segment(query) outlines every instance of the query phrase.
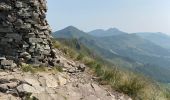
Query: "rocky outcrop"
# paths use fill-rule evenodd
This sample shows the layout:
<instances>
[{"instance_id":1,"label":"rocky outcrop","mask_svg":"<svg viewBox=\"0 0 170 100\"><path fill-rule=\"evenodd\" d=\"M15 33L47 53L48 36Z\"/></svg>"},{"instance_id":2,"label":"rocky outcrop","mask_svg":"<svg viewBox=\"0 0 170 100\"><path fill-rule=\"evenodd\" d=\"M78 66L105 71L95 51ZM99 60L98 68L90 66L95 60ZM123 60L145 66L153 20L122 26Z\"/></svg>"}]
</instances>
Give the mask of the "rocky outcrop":
<instances>
[{"instance_id":1,"label":"rocky outcrop","mask_svg":"<svg viewBox=\"0 0 170 100\"><path fill-rule=\"evenodd\" d=\"M31 94L29 98L35 98L32 100L131 100L131 99L124 95L119 93L114 92L110 92L105 88L101 86L91 79L93 78L86 73L89 71L83 72L78 72L73 74L66 72L59 72L55 74L51 73L43 72L39 72L35 74L28 73L24 73L18 70L15 72L0 72L0 100L28 100L25 98L28 98L27 94Z\"/></svg>"},{"instance_id":2,"label":"rocky outcrop","mask_svg":"<svg viewBox=\"0 0 170 100\"><path fill-rule=\"evenodd\" d=\"M95 79L92 74L89 73L90 69L83 64L79 62L75 62L64 57L63 57L62 53L57 50L55 50L57 55L56 56L56 63L55 61L53 62L57 65L61 67L63 72L57 72L54 73L50 67L47 69L50 71L44 72L38 72L34 74L30 73L29 72L25 73L16 68L12 71L6 70L1 70L0 73L0 100L28 100L31 98L34 100L130 100L132 99L127 96L116 92L112 92L100 85L95 81Z\"/></svg>"},{"instance_id":3,"label":"rocky outcrop","mask_svg":"<svg viewBox=\"0 0 170 100\"><path fill-rule=\"evenodd\" d=\"M55 49L56 58L52 63L61 67L63 72L57 72L54 73L50 67L48 67L49 72L38 72L34 74L30 73L25 73L23 72L18 68L13 69L13 71L7 70L0 70L0 100L28 100L32 97L32 100L130 100L132 99L126 96L126 95L115 92L108 91L108 89L100 85L94 80L93 75L89 74L90 70L84 64L70 60L64 57L60 51L56 50ZM4 66L10 66L11 63L10 63L4 59L2 61L4 64ZM23 63L23 67L24 66L28 65Z\"/></svg>"},{"instance_id":4,"label":"rocky outcrop","mask_svg":"<svg viewBox=\"0 0 170 100\"><path fill-rule=\"evenodd\" d=\"M46 20L46 10L47 12L46 0L0 0L0 51L0 56L3 57L7 58L9 60L13 60L18 63L23 62L35 64L44 64L49 65L49 63L54 57L53 53L50 32L51 34L51 30ZM11 61L8 62L12 63Z\"/></svg>"}]
</instances>

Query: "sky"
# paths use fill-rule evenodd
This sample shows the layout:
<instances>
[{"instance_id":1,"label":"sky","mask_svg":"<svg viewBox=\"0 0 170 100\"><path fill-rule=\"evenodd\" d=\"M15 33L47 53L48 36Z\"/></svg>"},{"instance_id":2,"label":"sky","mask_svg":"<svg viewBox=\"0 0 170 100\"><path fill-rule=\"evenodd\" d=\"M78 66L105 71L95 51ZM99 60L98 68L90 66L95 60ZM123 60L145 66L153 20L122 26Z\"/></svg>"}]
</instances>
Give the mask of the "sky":
<instances>
[{"instance_id":1,"label":"sky","mask_svg":"<svg viewBox=\"0 0 170 100\"><path fill-rule=\"evenodd\" d=\"M170 34L170 0L47 0L48 10L47 15L47 19L53 30L54 31L56 31L64 28L68 26L72 25L82 30L87 32L96 29L104 29L113 28L115 27L123 31L131 33L138 32L162 32Z\"/></svg>"}]
</instances>

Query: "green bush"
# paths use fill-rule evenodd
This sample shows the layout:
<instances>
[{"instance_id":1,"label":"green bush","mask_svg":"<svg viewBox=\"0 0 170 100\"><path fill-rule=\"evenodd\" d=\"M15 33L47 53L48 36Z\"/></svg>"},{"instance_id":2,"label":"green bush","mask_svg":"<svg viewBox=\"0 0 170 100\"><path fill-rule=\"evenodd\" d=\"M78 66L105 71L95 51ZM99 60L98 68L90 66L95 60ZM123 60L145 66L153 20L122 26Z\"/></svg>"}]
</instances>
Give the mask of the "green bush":
<instances>
[{"instance_id":1,"label":"green bush","mask_svg":"<svg viewBox=\"0 0 170 100\"><path fill-rule=\"evenodd\" d=\"M23 72L28 72L35 73L35 69L34 71L33 66L29 65L23 65L22 64L21 69Z\"/></svg>"},{"instance_id":2,"label":"green bush","mask_svg":"<svg viewBox=\"0 0 170 100\"><path fill-rule=\"evenodd\" d=\"M76 60L80 60L78 61L83 60L84 56L81 52L80 55L79 53Z\"/></svg>"}]
</instances>

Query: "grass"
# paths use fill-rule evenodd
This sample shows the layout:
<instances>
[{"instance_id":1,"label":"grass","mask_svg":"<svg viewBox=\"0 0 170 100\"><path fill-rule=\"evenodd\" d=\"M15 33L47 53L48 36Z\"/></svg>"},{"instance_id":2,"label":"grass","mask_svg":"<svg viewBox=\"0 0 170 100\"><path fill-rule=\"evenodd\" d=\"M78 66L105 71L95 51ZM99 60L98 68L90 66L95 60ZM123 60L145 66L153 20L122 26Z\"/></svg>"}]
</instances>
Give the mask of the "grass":
<instances>
[{"instance_id":1,"label":"grass","mask_svg":"<svg viewBox=\"0 0 170 100\"><path fill-rule=\"evenodd\" d=\"M30 72L34 74L34 73L41 72L53 72L51 73L63 72L63 71L62 67L58 66L57 66L50 68L44 66L43 68L43 66L39 67L35 67L31 65L27 64L22 64L21 67L20 67L23 72Z\"/></svg>"},{"instance_id":2,"label":"grass","mask_svg":"<svg viewBox=\"0 0 170 100\"><path fill-rule=\"evenodd\" d=\"M98 81L102 84L109 85L115 90L122 93L126 94L135 100L170 100L170 91L168 91L161 87L154 81L136 73L125 70L119 69L118 67L114 66L115 67L110 67L102 62L82 53L78 52L74 49L70 48L69 45L60 44L57 40L53 41L54 46L60 50L68 57L81 62L83 63L90 68L99 79Z\"/></svg>"},{"instance_id":3,"label":"grass","mask_svg":"<svg viewBox=\"0 0 170 100\"><path fill-rule=\"evenodd\" d=\"M25 93L25 95L24 100L40 100L36 98L37 97L32 96L31 97L32 93Z\"/></svg>"}]
</instances>

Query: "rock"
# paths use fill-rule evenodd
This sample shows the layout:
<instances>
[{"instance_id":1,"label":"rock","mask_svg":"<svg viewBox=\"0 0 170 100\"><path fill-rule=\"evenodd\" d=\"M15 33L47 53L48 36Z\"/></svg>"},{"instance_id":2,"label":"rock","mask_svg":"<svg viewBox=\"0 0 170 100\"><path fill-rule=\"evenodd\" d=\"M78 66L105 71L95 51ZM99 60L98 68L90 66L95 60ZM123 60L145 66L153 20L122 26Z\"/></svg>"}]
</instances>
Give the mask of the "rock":
<instances>
[{"instance_id":1,"label":"rock","mask_svg":"<svg viewBox=\"0 0 170 100\"><path fill-rule=\"evenodd\" d=\"M17 91L20 93L26 93L24 92L29 93L39 93L38 89L37 91L36 88L33 87L27 84L22 84L17 87Z\"/></svg>"},{"instance_id":2,"label":"rock","mask_svg":"<svg viewBox=\"0 0 170 100\"><path fill-rule=\"evenodd\" d=\"M46 86L52 88L59 86L58 85L58 81L51 75L45 75L44 77L46 82Z\"/></svg>"},{"instance_id":3,"label":"rock","mask_svg":"<svg viewBox=\"0 0 170 100\"><path fill-rule=\"evenodd\" d=\"M104 98L107 94L103 89L96 84L91 84L92 88L94 89L95 93L98 97L101 96L99 97Z\"/></svg>"},{"instance_id":4,"label":"rock","mask_svg":"<svg viewBox=\"0 0 170 100\"><path fill-rule=\"evenodd\" d=\"M15 39L16 42L20 42L22 40L22 36L18 34L14 33L14 34L9 33L5 35L7 36L4 36L10 38Z\"/></svg>"},{"instance_id":5,"label":"rock","mask_svg":"<svg viewBox=\"0 0 170 100\"><path fill-rule=\"evenodd\" d=\"M25 78L24 80L25 82L30 84L35 87L38 86L40 86L40 84L37 79L36 79L32 77L28 78Z\"/></svg>"},{"instance_id":6,"label":"rock","mask_svg":"<svg viewBox=\"0 0 170 100\"><path fill-rule=\"evenodd\" d=\"M4 3L0 3L0 11L8 11L12 9L12 7Z\"/></svg>"},{"instance_id":7,"label":"rock","mask_svg":"<svg viewBox=\"0 0 170 100\"><path fill-rule=\"evenodd\" d=\"M2 60L1 63L2 66L11 66L13 64L13 60Z\"/></svg>"},{"instance_id":8,"label":"rock","mask_svg":"<svg viewBox=\"0 0 170 100\"><path fill-rule=\"evenodd\" d=\"M5 71L2 75L3 76L0 75L0 100L12 100L8 98L17 98L17 100L21 100L25 98L28 93L32 93L30 97L34 97L39 99L40 100L89 100L132 100L122 94L116 93L112 93L106 90L101 86L100 86L94 82L89 81L89 79L89 75L84 72L84 73L78 71L74 74L70 74L66 72L59 72L56 74L44 72L39 72L34 74L28 73L24 73L24 74L18 70L18 72L12 72L7 74ZM88 82L85 82L81 83L81 80L86 80L87 78ZM17 78L15 79L12 77L16 76ZM5 99L2 99L3 96ZM68 80L73 80L71 81Z\"/></svg>"},{"instance_id":9,"label":"rock","mask_svg":"<svg viewBox=\"0 0 170 100\"><path fill-rule=\"evenodd\" d=\"M5 60L7 59L4 57L0 57L0 61Z\"/></svg>"},{"instance_id":10,"label":"rock","mask_svg":"<svg viewBox=\"0 0 170 100\"><path fill-rule=\"evenodd\" d=\"M0 92L5 93L6 93L6 92L9 88L8 89L7 85L0 85Z\"/></svg>"},{"instance_id":11,"label":"rock","mask_svg":"<svg viewBox=\"0 0 170 100\"><path fill-rule=\"evenodd\" d=\"M27 52L22 52L20 55L20 57L24 58L28 60L29 59L31 59L31 55Z\"/></svg>"},{"instance_id":12,"label":"rock","mask_svg":"<svg viewBox=\"0 0 170 100\"><path fill-rule=\"evenodd\" d=\"M62 76L58 75L58 81L60 86L62 86L66 84L67 83L67 79L63 78Z\"/></svg>"},{"instance_id":13,"label":"rock","mask_svg":"<svg viewBox=\"0 0 170 100\"><path fill-rule=\"evenodd\" d=\"M19 95L17 90L13 89L9 89L5 92L8 94L10 94L16 97L20 96Z\"/></svg>"},{"instance_id":14,"label":"rock","mask_svg":"<svg viewBox=\"0 0 170 100\"><path fill-rule=\"evenodd\" d=\"M4 69L12 69L16 67L17 65L12 61L14 60L2 60L1 63L1 68Z\"/></svg>"},{"instance_id":15,"label":"rock","mask_svg":"<svg viewBox=\"0 0 170 100\"><path fill-rule=\"evenodd\" d=\"M1 78L0 80L0 84L10 83L11 82L7 79Z\"/></svg>"},{"instance_id":16,"label":"rock","mask_svg":"<svg viewBox=\"0 0 170 100\"><path fill-rule=\"evenodd\" d=\"M5 86L6 86L11 89L17 87L18 83L16 82L9 82L11 83L1 84Z\"/></svg>"},{"instance_id":17,"label":"rock","mask_svg":"<svg viewBox=\"0 0 170 100\"><path fill-rule=\"evenodd\" d=\"M16 97L10 94L8 94L0 93L0 100L22 100L18 97Z\"/></svg>"},{"instance_id":18,"label":"rock","mask_svg":"<svg viewBox=\"0 0 170 100\"><path fill-rule=\"evenodd\" d=\"M8 72L0 72L0 77L8 75ZM0 80L0 85L1 83L1 81L2 77Z\"/></svg>"},{"instance_id":19,"label":"rock","mask_svg":"<svg viewBox=\"0 0 170 100\"><path fill-rule=\"evenodd\" d=\"M69 69L68 68L68 73L76 73L77 69L73 67Z\"/></svg>"},{"instance_id":20,"label":"rock","mask_svg":"<svg viewBox=\"0 0 170 100\"><path fill-rule=\"evenodd\" d=\"M23 7L23 3L18 1L17 1L15 5L17 8L22 8Z\"/></svg>"},{"instance_id":21,"label":"rock","mask_svg":"<svg viewBox=\"0 0 170 100\"><path fill-rule=\"evenodd\" d=\"M86 67L84 64L79 64L78 66L78 70L81 70L79 71L84 72Z\"/></svg>"}]
</instances>

